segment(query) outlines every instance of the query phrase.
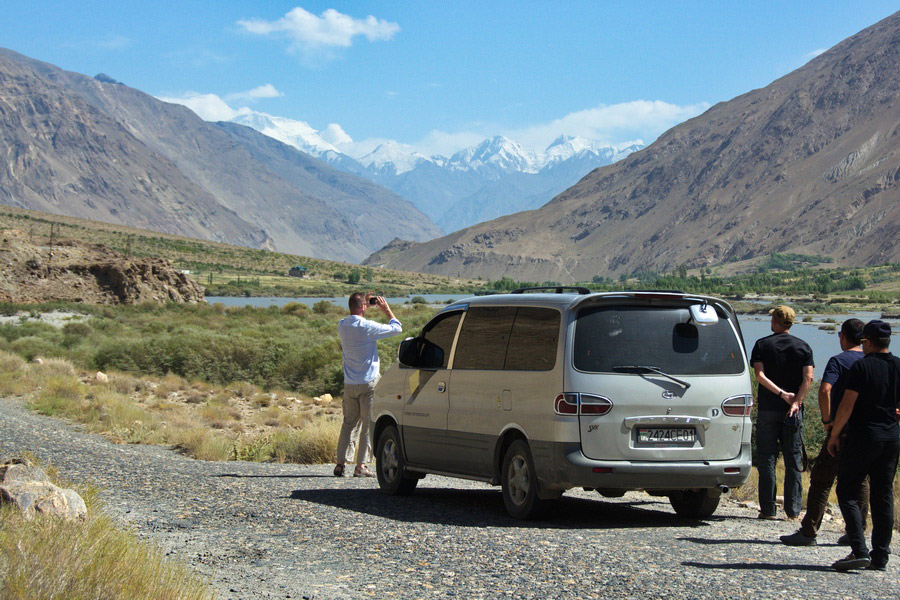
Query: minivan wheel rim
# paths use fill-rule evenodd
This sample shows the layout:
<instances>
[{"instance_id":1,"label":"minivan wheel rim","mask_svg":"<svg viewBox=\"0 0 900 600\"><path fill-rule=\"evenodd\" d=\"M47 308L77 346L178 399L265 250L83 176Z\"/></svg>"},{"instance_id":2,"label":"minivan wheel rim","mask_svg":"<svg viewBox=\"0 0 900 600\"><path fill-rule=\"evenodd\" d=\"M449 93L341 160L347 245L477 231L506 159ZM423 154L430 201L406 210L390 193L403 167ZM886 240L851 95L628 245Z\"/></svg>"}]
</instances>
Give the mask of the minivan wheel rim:
<instances>
[{"instance_id":1,"label":"minivan wheel rim","mask_svg":"<svg viewBox=\"0 0 900 600\"><path fill-rule=\"evenodd\" d=\"M512 458L509 467L507 480L510 498L514 504L519 505L525 502L530 486L530 476L527 461L522 455L517 455Z\"/></svg>"},{"instance_id":2,"label":"minivan wheel rim","mask_svg":"<svg viewBox=\"0 0 900 600\"><path fill-rule=\"evenodd\" d=\"M392 480L396 477L399 467L399 462L398 447L395 441L391 439L386 441L382 454L383 470L384 475L388 480Z\"/></svg>"}]
</instances>

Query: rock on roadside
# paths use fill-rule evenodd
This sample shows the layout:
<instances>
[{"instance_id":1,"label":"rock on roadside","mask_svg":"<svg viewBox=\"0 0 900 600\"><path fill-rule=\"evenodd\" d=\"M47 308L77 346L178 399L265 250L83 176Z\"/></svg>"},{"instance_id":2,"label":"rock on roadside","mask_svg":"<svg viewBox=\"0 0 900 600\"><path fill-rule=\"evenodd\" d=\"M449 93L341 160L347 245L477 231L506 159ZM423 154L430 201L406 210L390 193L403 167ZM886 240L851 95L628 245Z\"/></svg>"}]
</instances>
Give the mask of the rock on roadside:
<instances>
[{"instance_id":1,"label":"rock on roadside","mask_svg":"<svg viewBox=\"0 0 900 600\"><path fill-rule=\"evenodd\" d=\"M25 458L13 458L2 461L0 465L0 504L10 503L23 512L26 518L33 518L36 513L58 516L70 520L85 520L87 512L86 505L78 493L71 489L60 488L52 483L44 471Z\"/></svg>"}]
</instances>

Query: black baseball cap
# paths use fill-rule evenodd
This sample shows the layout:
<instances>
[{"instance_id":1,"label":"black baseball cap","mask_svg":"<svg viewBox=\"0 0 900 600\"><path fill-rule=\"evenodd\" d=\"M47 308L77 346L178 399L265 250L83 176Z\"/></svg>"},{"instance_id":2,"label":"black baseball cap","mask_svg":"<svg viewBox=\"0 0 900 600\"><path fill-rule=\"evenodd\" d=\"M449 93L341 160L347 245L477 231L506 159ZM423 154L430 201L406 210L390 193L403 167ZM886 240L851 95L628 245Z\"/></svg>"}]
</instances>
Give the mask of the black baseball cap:
<instances>
[{"instance_id":1,"label":"black baseball cap","mask_svg":"<svg viewBox=\"0 0 900 600\"><path fill-rule=\"evenodd\" d=\"M863 327L862 338L865 339L874 340L886 338L890 338L891 334L891 328L889 324L880 320L871 320Z\"/></svg>"}]
</instances>

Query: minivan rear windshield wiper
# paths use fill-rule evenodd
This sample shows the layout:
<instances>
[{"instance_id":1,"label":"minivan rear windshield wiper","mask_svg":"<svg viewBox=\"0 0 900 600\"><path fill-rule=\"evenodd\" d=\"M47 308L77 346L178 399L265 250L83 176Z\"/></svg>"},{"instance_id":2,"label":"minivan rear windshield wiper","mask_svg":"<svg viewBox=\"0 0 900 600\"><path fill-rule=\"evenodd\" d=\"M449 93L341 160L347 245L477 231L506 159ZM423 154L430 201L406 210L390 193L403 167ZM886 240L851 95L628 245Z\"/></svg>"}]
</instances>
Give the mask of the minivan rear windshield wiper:
<instances>
[{"instance_id":1,"label":"minivan rear windshield wiper","mask_svg":"<svg viewBox=\"0 0 900 600\"><path fill-rule=\"evenodd\" d=\"M612 370L616 372L641 374L652 373L662 376L675 382L683 386L687 390L692 384L677 378L664 372L657 367L644 365L617 365L612 367Z\"/></svg>"}]
</instances>

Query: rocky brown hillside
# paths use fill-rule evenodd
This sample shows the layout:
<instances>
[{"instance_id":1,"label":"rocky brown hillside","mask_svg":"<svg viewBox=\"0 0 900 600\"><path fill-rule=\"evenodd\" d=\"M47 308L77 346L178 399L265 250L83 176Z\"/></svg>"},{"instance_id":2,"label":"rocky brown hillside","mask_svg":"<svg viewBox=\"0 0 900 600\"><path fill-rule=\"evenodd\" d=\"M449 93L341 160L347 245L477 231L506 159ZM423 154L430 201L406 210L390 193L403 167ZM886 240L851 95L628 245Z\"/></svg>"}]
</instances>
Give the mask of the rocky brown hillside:
<instances>
[{"instance_id":1,"label":"rocky brown hillside","mask_svg":"<svg viewBox=\"0 0 900 600\"><path fill-rule=\"evenodd\" d=\"M240 125L207 123L184 106L166 103L105 76L87 77L0 48L0 157L0 203L188 236L315 257L357 262L398 235L423 240L440 235L440 229L415 207L392 192L362 178L339 171L295 149Z\"/></svg>"},{"instance_id":2,"label":"rocky brown hillside","mask_svg":"<svg viewBox=\"0 0 900 600\"><path fill-rule=\"evenodd\" d=\"M169 261L163 259L129 258L102 245L63 240L51 247L34 245L30 242L28 234L17 230L0 230L0 301L19 303L43 302L56 300L100 304L126 304L144 302L199 302L204 300L204 288L172 267Z\"/></svg>"},{"instance_id":3,"label":"rocky brown hillside","mask_svg":"<svg viewBox=\"0 0 900 600\"><path fill-rule=\"evenodd\" d=\"M900 12L853 36L773 84L711 107L707 112L668 131L652 145L611 166L597 169L540 209L496 219L408 249L385 262L391 268L496 279L506 274L520 280L584 281L596 275L613 276L645 269L670 271L679 266L699 267L783 252L828 255L839 265L868 265L900 260L900 76L900 16Z\"/></svg>"}]
</instances>

